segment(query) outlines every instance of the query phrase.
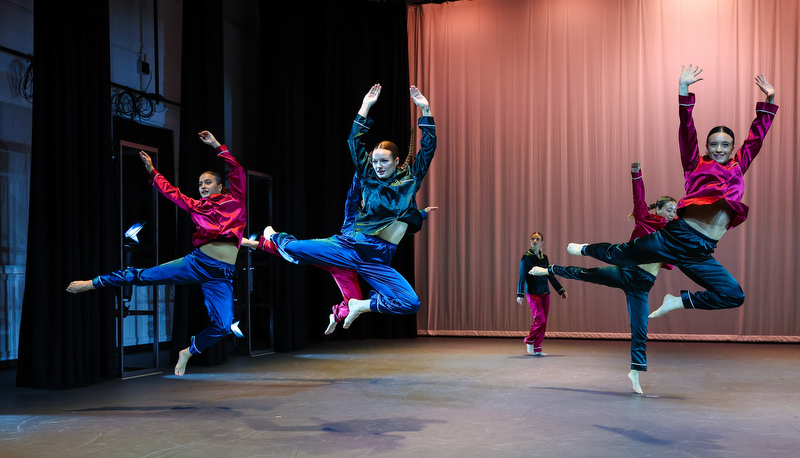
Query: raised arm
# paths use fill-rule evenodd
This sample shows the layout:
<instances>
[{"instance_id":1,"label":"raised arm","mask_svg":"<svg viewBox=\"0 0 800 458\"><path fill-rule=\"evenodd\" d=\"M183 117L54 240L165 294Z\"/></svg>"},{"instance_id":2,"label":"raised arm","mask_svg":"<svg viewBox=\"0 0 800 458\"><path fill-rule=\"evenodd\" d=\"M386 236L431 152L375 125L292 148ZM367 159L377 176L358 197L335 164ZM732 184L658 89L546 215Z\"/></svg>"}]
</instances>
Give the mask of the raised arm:
<instances>
[{"instance_id":1,"label":"raised arm","mask_svg":"<svg viewBox=\"0 0 800 458\"><path fill-rule=\"evenodd\" d=\"M643 182L643 176L641 170L641 165L638 161L631 164L632 191L633 199L633 217L637 220L645 219L649 213L648 206L645 199L645 190Z\"/></svg>"},{"instance_id":2,"label":"raised arm","mask_svg":"<svg viewBox=\"0 0 800 458\"><path fill-rule=\"evenodd\" d=\"M361 107L352 125L350 133L347 140L352 160L359 178L363 179L369 176L372 169L363 139L373 124L373 121L367 117L371 106L375 104L377 100L381 90L380 84L374 84L364 97Z\"/></svg>"},{"instance_id":3,"label":"raised arm","mask_svg":"<svg viewBox=\"0 0 800 458\"><path fill-rule=\"evenodd\" d=\"M158 189L160 193L173 202L181 209L188 212L192 206L193 200L180 192L179 188L173 186L154 168L151 157L145 151L140 151L139 155L144 164L146 170L151 176L150 182Z\"/></svg>"},{"instance_id":4,"label":"raised arm","mask_svg":"<svg viewBox=\"0 0 800 458\"><path fill-rule=\"evenodd\" d=\"M219 143L211 132L205 130L198 133L199 139L204 143L214 148L217 153L218 157L222 158L229 166L228 178L230 191L232 196L237 199L244 199L246 192L246 173L244 169L233 156L229 151L226 146Z\"/></svg>"},{"instance_id":5,"label":"raised arm","mask_svg":"<svg viewBox=\"0 0 800 458\"><path fill-rule=\"evenodd\" d=\"M765 102L760 102L756 104L756 117L752 122L747 136L738 152L739 163L743 173L747 171L753 160L758 154L762 148L763 142L777 112L778 106L774 104L776 91L771 84L767 82L766 77L762 74L755 76L755 83L766 96Z\"/></svg>"},{"instance_id":6,"label":"raised arm","mask_svg":"<svg viewBox=\"0 0 800 458\"><path fill-rule=\"evenodd\" d=\"M381 91L381 84L374 84L370 89L363 99L362 104L358 112L359 115L367 118L370 109L377 101Z\"/></svg>"},{"instance_id":7,"label":"raised arm","mask_svg":"<svg viewBox=\"0 0 800 458\"><path fill-rule=\"evenodd\" d=\"M699 152L696 128L693 121L692 112L694 105L694 94L689 94L688 86L702 80L698 75L703 71L698 67L692 67L691 64L687 67L682 67L682 71L679 80L679 115L680 119L679 134L679 145L682 165L684 172L692 169L694 165L699 159Z\"/></svg>"},{"instance_id":8,"label":"raised arm","mask_svg":"<svg viewBox=\"0 0 800 458\"><path fill-rule=\"evenodd\" d=\"M418 125L422 133L420 140L420 150L415 156L411 169L414 176L421 181L426 174L437 146L437 141L435 125L431 112L429 102L416 86L410 86L410 95L413 102L422 110L422 115L418 121Z\"/></svg>"}]
</instances>

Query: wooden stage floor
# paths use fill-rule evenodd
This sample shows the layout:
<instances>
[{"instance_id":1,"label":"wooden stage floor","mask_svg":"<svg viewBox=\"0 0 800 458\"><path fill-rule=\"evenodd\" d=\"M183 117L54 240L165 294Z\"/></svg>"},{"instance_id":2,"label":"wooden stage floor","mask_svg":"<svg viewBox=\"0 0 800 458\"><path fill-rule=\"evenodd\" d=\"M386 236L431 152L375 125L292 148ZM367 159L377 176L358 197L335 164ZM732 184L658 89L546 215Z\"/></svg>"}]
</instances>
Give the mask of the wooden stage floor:
<instances>
[{"instance_id":1,"label":"wooden stage floor","mask_svg":"<svg viewBox=\"0 0 800 458\"><path fill-rule=\"evenodd\" d=\"M14 388L12 371L0 372L0 454L5 457L275 457L540 457L800 457L800 345L674 342L649 342L648 351L650 371L641 375L645 395L633 394L629 381L629 342L549 339L543 344L547 358L528 357L520 339L422 337L404 340L342 341L316 344L307 350L256 357L233 356L227 364L210 368L190 366L183 378L165 374L128 380L114 380L79 389L52 391Z\"/></svg>"}]
</instances>

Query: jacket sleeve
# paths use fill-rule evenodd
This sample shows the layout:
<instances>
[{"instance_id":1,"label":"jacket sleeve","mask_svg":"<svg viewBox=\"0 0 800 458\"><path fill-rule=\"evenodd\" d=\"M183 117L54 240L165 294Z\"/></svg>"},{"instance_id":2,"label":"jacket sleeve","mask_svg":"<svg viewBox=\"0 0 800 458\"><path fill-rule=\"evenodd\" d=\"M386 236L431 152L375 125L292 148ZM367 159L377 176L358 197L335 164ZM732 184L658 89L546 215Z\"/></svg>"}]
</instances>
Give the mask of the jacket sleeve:
<instances>
[{"instance_id":1,"label":"jacket sleeve","mask_svg":"<svg viewBox=\"0 0 800 458\"><path fill-rule=\"evenodd\" d=\"M742 146L738 152L739 156L738 160L743 173L745 173L753 160L762 148L763 142L778 110L778 106L770 103L760 102L756 106L756 117L751 124L747 139L742 144Z\"/></svg>"},{"instance_id":2,"label":"jacket sleeve","mask_svg":"<svg viewBox=\"0 0 800 458\"><path fill-rule=\"evenodd\" d=\"M565 290L554 275L553 274L549 274L548 276L548 280L552 286L560 296L562 294L566 291ZM550 266L549 260L545 255L544 261L546 266Z\"/></svg>"},{"instance_id":3,"label":"jacket sleeve","mask_svg":"<svg viewBox=\"0 0 800 458\"><path fill-rule=\"evenodd\" d=\"M695 103L695 95L691 93L686 96L679 95L679 116L680 120L679 133L679 145L683 170L686 172L693 170L699 159L699 154L696 128L693 121L692 111Z\"/></svg>"},{"instance_id":4,"label":"jacket sleeve","mask_svg":"<svg viewBox=\"0 0 800 458\"><path fill-rule=\"evenodd\" d=\"M181 209L189 213L196 205L197 201L184 195L180 191L180 189L170 184L167 179L164 177L154 169L151 172L151 177L150 181L152 185L156 187L161 194L174 203Z\"/></svg>"},{"instance_id":5,"label":"jacket sleeve","mask_svg":"<svg viewBox=\"0 0 800 458\"><path fill-rule=\"evenodd\" d=\"M359 115L357 115L353 123L347 142L351 154L351 158L359 178L363 179L369 176L371 168L363 137L369 130L373 124L373 120Z\"/></svg>"},{"instance_id":6,"label":"jacket sleeve","mask_svg":"<svg viewBox=\"0 0 800 458\"><path fill-rule=\"evenodd\" d=\"M429 116L424 116L419 118L418 122L418 126L422 132L422 136L420 140L420 149L412 164L412 173L416 179L421 182L427 173L434 155L437 145L437 139L434 118Z\"/></svg>"},{"instance_id":7,"label":"jacket sleeve","mask_svg":"<svg viewBox=\"0 0 800 458\"><path fill-rule=\"evenodd\" d=\"M246 171L231 154L225 145L220 145L217 149L218 153L218 157L222 158L229 166L229 171L228 175L229 183L229 187L232 197L238 200L244 200L246 193Z\"/></svg>"},{"instance_id":8,"label":"jacket sleeve","mask_svg":"<svg viewBox=\"0 0 800 458\"><path fill-rule=\"evenodd\" d=\"M649 214L648 205L645 200L645 191L641 169L639 172L631 173L632 177L633 212L632 213L636 221L641 221L646 219Z\"/></svg>"},{"instance_id":9,"label":"jacket sleeve","mask_svg":"<svg viewBox=\"0 0 800 458\"><path fill-rule=\"evenodd\" d=\"M525 293L526 281L525 283L527 273L529 269L526 265L525 258L523 257L520 262L520 266L518 283L517 292L517 297L524 297Z\"/></svg>"}]
</instances>

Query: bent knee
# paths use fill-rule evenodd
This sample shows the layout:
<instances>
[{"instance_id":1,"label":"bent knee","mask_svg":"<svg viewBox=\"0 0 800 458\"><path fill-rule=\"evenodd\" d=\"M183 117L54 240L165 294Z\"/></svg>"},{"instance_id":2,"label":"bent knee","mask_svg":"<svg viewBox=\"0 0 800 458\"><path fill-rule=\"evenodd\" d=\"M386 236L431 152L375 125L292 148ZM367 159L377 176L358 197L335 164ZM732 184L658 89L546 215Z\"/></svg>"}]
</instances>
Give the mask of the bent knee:
<instances>
[{"instance_id":1,"label":"bent knee","mask_svg":"<svg viewBox=\"0 0 800 458\"><path fill-rule=\"evenodd\" d=\"M729 301L727 301L731 304L731 308L734 308L739 307L743 305L745 301L745 296L743 292L740 293L732 296L729 296Z\"/></svg>"}]
</instances>

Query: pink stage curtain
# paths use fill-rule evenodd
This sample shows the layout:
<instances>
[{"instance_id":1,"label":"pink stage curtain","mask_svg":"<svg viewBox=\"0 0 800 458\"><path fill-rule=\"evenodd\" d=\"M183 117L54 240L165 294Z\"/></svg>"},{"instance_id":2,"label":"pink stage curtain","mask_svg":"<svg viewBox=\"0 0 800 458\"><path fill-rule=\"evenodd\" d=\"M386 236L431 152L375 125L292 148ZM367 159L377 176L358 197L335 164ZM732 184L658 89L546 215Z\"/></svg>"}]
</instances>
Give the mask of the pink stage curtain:
<instances>
[{"instance_id":1,"label":"pink stage curtain","mask_svg":"<svg viewBox=\"0 0 800 458\"><path fill-rule=\"evenodd\" d=\"M410 79L429 98L438 129L439 148L418 198L419 206L440 205L416 239L416 289L423 303L417 323L421 335L523 336L531 324L528 303L515 303L519 264L533 230L544 233L544 252L558 265L601 266L592 259L567 255L567 242L627 242L634 224L626 218L632 209L630 163L641 160L649 203L664 195L683 197L683 176L678 153L678 79L682 65L700 65L704 79L690 87L697 96L695 119L702 142L710 128L722 124L732 127L740 145L754 116L755 102L765 100L753 77L762 72L775 87L780 110L759 157L747 173L744 202L751 207L747 222L727 233L717 246L716 258L739 280L747 296L743 308L721 311L678 311L650 322L650 338L760 341L800 341L800 283L795 262L799 252L800 149L798 127L800 36L800 8L795 0L476 0L408 7ZM625 338L630 332L624 293L615 289L562 279L570 298L552 295L548 336ZM679 271L661 271L651 294L651 311L660 305L664 294L698 287Z\"/></svg>"}]
</instances>

